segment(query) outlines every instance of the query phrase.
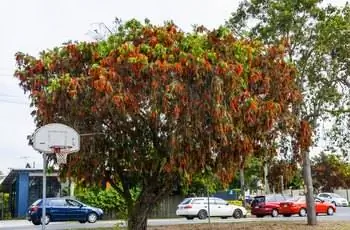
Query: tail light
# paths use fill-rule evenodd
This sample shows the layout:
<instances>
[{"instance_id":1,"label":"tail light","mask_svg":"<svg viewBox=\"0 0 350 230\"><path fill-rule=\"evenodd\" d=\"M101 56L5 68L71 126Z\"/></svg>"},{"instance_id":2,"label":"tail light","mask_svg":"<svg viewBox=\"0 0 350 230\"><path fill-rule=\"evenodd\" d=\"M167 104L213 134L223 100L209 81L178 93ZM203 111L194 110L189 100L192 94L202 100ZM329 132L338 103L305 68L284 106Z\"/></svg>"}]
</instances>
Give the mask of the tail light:
<instances>
[{"instance_id":1,"label":"tail light","mask_svg":"<svg viewBox=\"0 0 350 230\"><path fill-rule=\"evenodd\" d=\"M39 207L37 206L31 206L30 209L31 212L36 212L37 211Z\"/></svg>"},{"instance_id":2,"label":"tail light","mask_svg":"<svg viewBox=\"0 0 350 230\"><path fill-rule=\"evenodd\" d=\"M184 209L191 209L192 207L192 205L188 205L184 206Z\"/></svg>"}]
</instances>

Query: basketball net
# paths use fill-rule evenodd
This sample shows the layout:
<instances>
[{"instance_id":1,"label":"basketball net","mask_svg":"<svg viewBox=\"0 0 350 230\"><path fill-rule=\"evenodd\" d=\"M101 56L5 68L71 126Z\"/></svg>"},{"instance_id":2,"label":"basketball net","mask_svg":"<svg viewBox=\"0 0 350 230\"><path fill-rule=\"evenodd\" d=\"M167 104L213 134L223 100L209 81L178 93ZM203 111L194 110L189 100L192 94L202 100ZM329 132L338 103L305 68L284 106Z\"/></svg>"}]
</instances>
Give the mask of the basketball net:
<instances>
[{"instance_id":1,"label":"basketball net","mask_svg":"<svg viewBox=\"0 0 350 230\"><path fill-rule=\"evenodd\" d=\"M50 148L53 149L53 153L55 154L57 163L59 165L68 163L67 162L67 157L70 152L69 153L69 148L64 147L60 146L54 146Z\"/></svg>"}]
</instances>

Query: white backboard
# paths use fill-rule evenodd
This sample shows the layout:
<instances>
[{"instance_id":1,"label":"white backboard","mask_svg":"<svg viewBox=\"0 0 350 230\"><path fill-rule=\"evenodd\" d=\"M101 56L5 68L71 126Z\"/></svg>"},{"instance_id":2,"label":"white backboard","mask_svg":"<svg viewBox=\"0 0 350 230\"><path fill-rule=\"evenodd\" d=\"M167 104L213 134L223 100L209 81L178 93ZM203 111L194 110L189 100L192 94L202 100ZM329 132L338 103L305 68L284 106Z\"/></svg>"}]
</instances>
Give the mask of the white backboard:
<instances>
[{"instance_id":1,"label":"white backboard","mask_svg":"<svg viewBox=\"0 0 350 230\"><path fill-rule=\"evenodd\" d=\"M40 152L53 153L52 146L58 146L66 149L64 150L70 153L74 152L78 152L80 149L80 136L77 131L70 127L66 125L58 123L51 123L37 129L33 135L33 148Z\"/></svg>"}]
</instances>

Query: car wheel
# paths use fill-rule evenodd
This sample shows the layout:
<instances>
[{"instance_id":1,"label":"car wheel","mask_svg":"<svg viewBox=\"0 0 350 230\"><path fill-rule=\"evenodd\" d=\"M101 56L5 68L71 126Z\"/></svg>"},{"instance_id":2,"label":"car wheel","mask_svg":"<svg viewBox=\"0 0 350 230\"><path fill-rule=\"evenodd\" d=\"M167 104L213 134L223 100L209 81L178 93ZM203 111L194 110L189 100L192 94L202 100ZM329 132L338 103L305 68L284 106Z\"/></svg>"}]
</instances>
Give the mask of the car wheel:
<instances>
[{"instance_id":1,"label":"car wheel","mask_svg":"<svg viewBox=\"0 0 350 230\"><path fill-rule=\"evenodd\" d=\"M204 210L200 210L198 213L198 218L201 219L206 219L208 215L207 216L207 211Z\"/></svg>"},{"instance_id":2,"label":"car wheel","mask_svg":"<svg viewBox=\"0 0 350 230\"><path fill-rule=\"evenodd\" d=\"M236 219L242 218L243 214L241 210L239 209L235 209L233 213L233 217Z\"/></svg>"},{"instance_id":3,"label":"car wheel","mask_svg":"<svg viewBox=\"0 0 350 230\"><path fill-rule=\"evenodd\" d=\"M291 217L291 214L283 214L284 217Z\"/></svg>"},{"instance_id":4,"label":"car wheel","mask_svg":"<svg viewBox=\"0 0 350 230\"><path fill-rule=\"evenodd\" d=\"M96 213L92 212L93 213L89 213L87 217L88 222L91 223L95 223L97 221L97 217Z\"/></svg>"},{"instance_id":5,"label":"car wheel","mask_svg":"<svg viewBox=\"0 0 350 230\"><path fill-rule=\"evenodd\" d=\"M49 215L45 215L45 217L44 221L45 225L48 225L49 224L51 220ZM42 221L40 219L40 225Z\"/></svg>"},{"instance_id":6,"label":"car wheel","mask_svg":"<svg viewBox=\"0 0 350 230\"><path fill-rule=\"evenodd\" d=\"M83 224L87 222L86 220L79 220L79 223Z\"/></svg>"},{"instance_id":7,"label":"car wheel","mask_svg":"<svg viewBox=\"0 0 350 230\"><path fill-rule=\"evenodd\" d=\"M40 225L42 223L40 221L36 221L32 220L32 223L35 225Z\"/></svg>"},{"instance_id":8,"label":"car wheel","mask_svg":"<svg viewBox=\"0 0 350 230\"><path fill-rule=\"evenodd\" d=\"M331 215L330 216L334 214L334 209L332 207L328 207L327 211L327 215Z\"/></svg>"},{"instance_id":9,"label":"car wheel","mask_svg":"<svg viewBox=\"0 0 350 230\"><path fill-rule=\"evenodd\" d=\"M273 209L271 215L273 217L278 217L279 214L277 209Z\"/></svg>"},{"instance_id":10,"label":"car wheel","mask_svg":"<svg viewBox=\"0 0 350 230\"><path fill-rule=\"evenodd\" d=\"M305 217L307 213L306 209L305 208L301 208L299 211L299 216L301 217Z\"/></svg>"},{"instance_id":11,"label":"car wheel","mask_svg":"<svg viewBox=\"0 0 350 230\"><path fill-rule=\"evenodd\" d=\"M186 219L189 220L193 220L195 218L192 216L186 216Z\"/></svg>"}]
</instances>

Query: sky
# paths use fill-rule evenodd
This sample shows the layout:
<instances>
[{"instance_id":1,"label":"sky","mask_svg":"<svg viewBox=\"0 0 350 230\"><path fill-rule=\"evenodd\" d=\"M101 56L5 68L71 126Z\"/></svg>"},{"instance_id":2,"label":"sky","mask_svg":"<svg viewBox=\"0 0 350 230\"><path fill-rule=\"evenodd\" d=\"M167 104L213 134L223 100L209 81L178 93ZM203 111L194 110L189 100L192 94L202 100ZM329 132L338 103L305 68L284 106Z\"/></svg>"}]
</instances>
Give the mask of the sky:
<instances>
[{"instance_id":1,"label":"sky","mask_svg":"<svg viewBox=\"0 0 350 230\"><path fill-rule=\"evenodd\" d=\"M28 146L27 136L32 134L37 129L30 114L33 109L29 107L30 101L18 85L18 81L12 76L15 68L14 54L19 51L36 56L40 51L60 45L69 40L91 40L90 31L96 28L97 23L104 23L110 26L116 17L126 20L134 18L141 20L148 18L152 23L161 24L167 20L173 20L183 31L189 31L194 24L204 25L208 28L217 27L225 22L238 5L238 0L178 0L174 1L160 0L130 0L126 1L114 0L2 0L0 4L0 135L0 171L6 174L12 168L23 168L27 162L38 168L42 168L42 159L40 154ZM336 5L343 5L345 0L324 1Z\"/></svg>"}]
</instances>

